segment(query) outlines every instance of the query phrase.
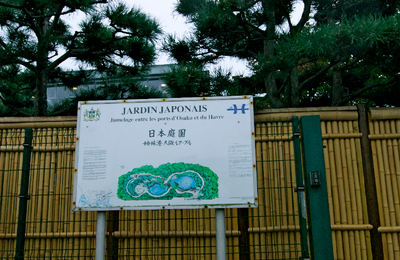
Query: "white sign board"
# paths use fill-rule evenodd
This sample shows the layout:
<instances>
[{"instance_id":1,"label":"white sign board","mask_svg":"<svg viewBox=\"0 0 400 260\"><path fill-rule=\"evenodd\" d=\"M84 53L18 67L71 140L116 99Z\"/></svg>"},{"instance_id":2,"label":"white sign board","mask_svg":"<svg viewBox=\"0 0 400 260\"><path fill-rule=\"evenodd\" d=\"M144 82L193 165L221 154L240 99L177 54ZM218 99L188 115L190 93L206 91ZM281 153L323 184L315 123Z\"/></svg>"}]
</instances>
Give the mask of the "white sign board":
<instances>
[{"instance_id":1,"label":"white sign board","mask_svg":"<svg viewBox=\"0 0 400 260\"><path fill-rule=\"evenodd\" d=\"M74 210L96 211L102 210L194 208L208 207L216 208L257 206L257 185L256 181L253 103L251 95L241 97L219 97L147 100L91 101L78 103L78 112L73 204Z\"/></svg>"}]
</instances>

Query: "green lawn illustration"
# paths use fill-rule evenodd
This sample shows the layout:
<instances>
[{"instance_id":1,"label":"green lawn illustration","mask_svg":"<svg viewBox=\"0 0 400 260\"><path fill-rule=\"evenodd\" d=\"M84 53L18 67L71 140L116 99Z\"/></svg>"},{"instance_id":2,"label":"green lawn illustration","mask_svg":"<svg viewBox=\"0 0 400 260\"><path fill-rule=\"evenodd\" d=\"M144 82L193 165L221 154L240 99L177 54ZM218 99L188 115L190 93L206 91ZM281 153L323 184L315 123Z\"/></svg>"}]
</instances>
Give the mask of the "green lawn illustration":
<instances>
[{"instance_id":1,"label":"green lawn illustration","mask_svg":"<svg viewBox=\"0 0 400 260\"><path fill-rule=\"evenodd\" d=\"M117 195L119 199L126 200L169 200L181 197L202 200L208 200L218 198L218 176L207 167L196 164L188 164L180 162L181 163L169 163L160 165L157 169L150 165L143 166L135 169L119 177L118 188Z\"/></svg>"}]
</instances>

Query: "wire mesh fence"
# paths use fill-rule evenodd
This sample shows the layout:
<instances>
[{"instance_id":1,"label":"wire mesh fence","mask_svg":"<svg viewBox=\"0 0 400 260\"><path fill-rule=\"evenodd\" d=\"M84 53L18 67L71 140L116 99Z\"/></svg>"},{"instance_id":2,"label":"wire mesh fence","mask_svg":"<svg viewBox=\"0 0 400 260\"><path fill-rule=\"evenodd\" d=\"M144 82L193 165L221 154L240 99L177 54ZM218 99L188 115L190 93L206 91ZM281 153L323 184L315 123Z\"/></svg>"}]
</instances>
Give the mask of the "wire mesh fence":
<instances>
[{"instance_id":1,"label":"wire mesh fence","mask_svg":"<svg viewBox=\"0 0 400 260\"><path fill-rule=\"evenodd\" d=\"M250 228L252 249L251 254L256 259L299 259L301 252L299 218L297 199L297 195L294 191L296 187L295 170L294 150L292 138L293 134L291 121L284 121L256 123L256 146L259 207L251 211L250 218Z\"/></svg>"},{"instance_id":2,"label":"wire mesh fence","mask_svg":"<svg viewBox=\"0 0 400 260\"><path fill-rule=\"evenodd\" d=\"M14 259L15 253L19 197L21 181L29 181L29 195L26 226L24 259L95 259L96 212L72 212L72 193L74 170L75 146L75 127L70 127L34 128L29 180L21 180L24 129L0 129L0 259ZM259 208L225 209L226 227L227 259L299 259L301 252L298 213L297 196L294 190L296 186L291 120L284 121L256 123L256 144L258 195ZM205 208L188 210L120 211L107 212L106 258L112 259L216 259L216 237L215 210Z\"/></svg>"},{"instance_id":3,"label":"wire mesh fence","mask_svg":"<svg viewBox=\"0 0 400 260\"><path fill-rule=\"evenodd\" d=\"M1 205L0 236L0 258L5 259L13 259L15 254L19 196L21 182L29 181L29 196L26 220L25 247L24 259L52 258L56 259L90 257L94 256L93 250L95 246L94 233L95 222L94 213L82 212L73 213L71 209L72 201L72 194L74 159L75 128L43 128L34 130L29 180L21 179L22 165L22 157L24 137L24 129L1 129L0 136L2 152L0 156L1 169L0 174L1 182L0 201Z\"/></svg>"}]
</instances>

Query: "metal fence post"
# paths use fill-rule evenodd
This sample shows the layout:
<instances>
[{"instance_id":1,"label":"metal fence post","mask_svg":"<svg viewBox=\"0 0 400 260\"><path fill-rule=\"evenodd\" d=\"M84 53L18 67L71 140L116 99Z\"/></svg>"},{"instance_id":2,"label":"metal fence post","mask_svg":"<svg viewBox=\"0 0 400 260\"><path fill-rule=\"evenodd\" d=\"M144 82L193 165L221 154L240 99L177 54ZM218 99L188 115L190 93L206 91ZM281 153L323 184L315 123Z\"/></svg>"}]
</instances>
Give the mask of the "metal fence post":
<instances>
[{"instance_id":1,"label":"metal fence post","mask_svg":"<svg viewBox=\"0 0 400 260\"><path fill-rule=\"evenodd\" d=\"M317 114L317 116L305 116L301 117L301 131L303 149L305 185L306 198L307 208L311 255L311 259L316 260L334 260L333 252L332 237L330 219L325 168L321 129L320 118Z\"/></svg>"},{"instance_id":2,"label":"metal fence post","mask_svg":"<svg viewBox=\"0 0 400 260\"><path fill-rule=\"evenodd\" d=\"M249 228L249 209L247 208L238 208L238 228L240 232L239 243L239 259L242 260L250 260L250 235L248 230Z\"/></svg>"},{"instance_id":3,"label":"metal fence post","mask_svg":"<svg viewBox=\"0 0 400 260\"><path fill-rule=\"evenodd\" d=\"M20 260L24 259L25 232L26 226L27 201L30 198L28 194L29 184L29 178L30 162L32 146L33 132L32 128L25 128L25 138L23 146L24 146L22 168L20 193L18 197L20 198L18 216L17 234L16 241L16 247L15 260Z\"/></svg>"},{"instance_id":4,"label":"metal fence post","mask_svg":"<svg viewBox=\"0 0 400 260\"><path fill-rule=\"evenodd\" d=\"M106 226L106 233L110 234L106 237L106 255L107 260L118 260L119 256L118 255L118 240L117 238L113 236L113 232L118 231L119 229L119 211L109 211L107 212L106 221L107 225Z\"/></svg>"},{"instance_id":5,"label":"metal fence post","mask_svg":"<svg viewBox=\"0 0 400 260\"><path fill-rule=\"evenodd\" d=\"M306 212L305 199L305 191L303 175L301 157L300 139L300 135L298 117L294 116L292 119L292 125L294 150L295 166L296 177L296 181L297 189L296 187L298 201L299 219L300 230L301 244L301 249L302 259L309 259L308 243L307 226Z\"/></svg>"}]
</instances>

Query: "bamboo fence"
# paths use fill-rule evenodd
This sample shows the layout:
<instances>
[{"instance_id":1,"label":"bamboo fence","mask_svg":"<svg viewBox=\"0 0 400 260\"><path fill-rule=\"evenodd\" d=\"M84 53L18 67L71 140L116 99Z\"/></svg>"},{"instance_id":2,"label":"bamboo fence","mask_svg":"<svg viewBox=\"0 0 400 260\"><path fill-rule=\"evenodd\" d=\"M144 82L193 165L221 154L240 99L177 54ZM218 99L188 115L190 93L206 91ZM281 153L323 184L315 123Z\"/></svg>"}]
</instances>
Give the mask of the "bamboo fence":
<instances>
[{"instance_id":1,"label":"bamboo fence","mask_svg":"<svg viewBox=\"0 0 400 260\"><path fill-rule=\"evenodd\" d=\"M36 127L34 133L29 185L29 192L30 198L28 202L25 248L25 258L46 258L59 259L92 257L95 244L95 237L94 230L95 222L94 213L82 212L71 212L72 194L72 184L74 164L75 123L69 121L69 125L62 121L46 122L48 127L41 127L40 122L29 122L21 124L13 120L0 128L0 145L1 149L0 158L0 178L1 182L0 197L0 259L14 259L15 250L16 229L18 216L18 197L21 184L22 153L23 149L21 145L24 141L24 126Z\"/></svg>"},{"instance_id":2,"label":"bamboo fence","mask_svg":"<svg viewBox=\"0 0 400 260\"><path fill-rule=\"evenodd\" d=\"M261 112L256 116L262 120L269 120L276 117L287 118L292 116L319 115L321 120L321 127L324 149L325 164L327 179L327 185L334 254L334 259L341 260L372 259L371 248L369 237L369 231L372 227L368 225L367 208L366 204L360 143L361 134L358 128L358 115L356 107L342 107L338 108L316 108L294 109L275 109Z\"/></svg>"},{"instance_id":3,"label":"bamboo fence","mask_svg":"<svg viewBox=\"0 0 400 260\"><path fill-rule=\"evenodd\" d=\"M373 259L371 247L370 231L373 227L369 223L360 139L362 135L359 129L357 107L340 107L334 108L291 109L274 109L256 112L255 117L257 169L259 207L254 209L226 209L227 259L298 259L300 255L300 239L295 175L291 116L320 115L323 142L334 253L334 259ZM96 225L96 215L92 212L73 212L71 209L75 145L75 117L60 117L56 118L0 118L0 259L14 259L22 159L24 127L34 128L34 135L29 187L29 194L25 250L25 258L78 259L94 259ZM215 231L215 211L210 209L193 210L121 211L107 213L107 259L216 259ZM378 229L383 238L384 260L400 260L399 240L400 230L400 161L398 141L400 137L400 108L371 109L369 118L371 143L381 225Z\"/></svg>"},{"instance_id":4,"label":"bamboo fence","mask_svg":"<svg viewBox=\"0 0 400 260\"><path fill-rule=\"evenodd\" d=\"M373 162L375 170L375 179L379 204L379 214L381 226L377 229L382 235L384 254L385 259L400 259L400 247L399 243L400 239L400 164L399 148L400 130L400 109L371 109L370 114L370 136L373 158Z\"/></svg>"},{"instance_id":5,"label":"bamboo fence","mask_svg":"<svg viewBox=\"0 0 400 260\"><path fill-rule=\"evenodd\" d=\"M321 128L323 137L325 165L327 177L328 196L331 215L332 235L335 258L339 260L350 259L372 259L369 237L369 229L368 222L363 173L361 153L360 152L360 136L358 129L357 115L347 120L330 121L326 120L321 120Z\"/></svg>"}]
</instances>

